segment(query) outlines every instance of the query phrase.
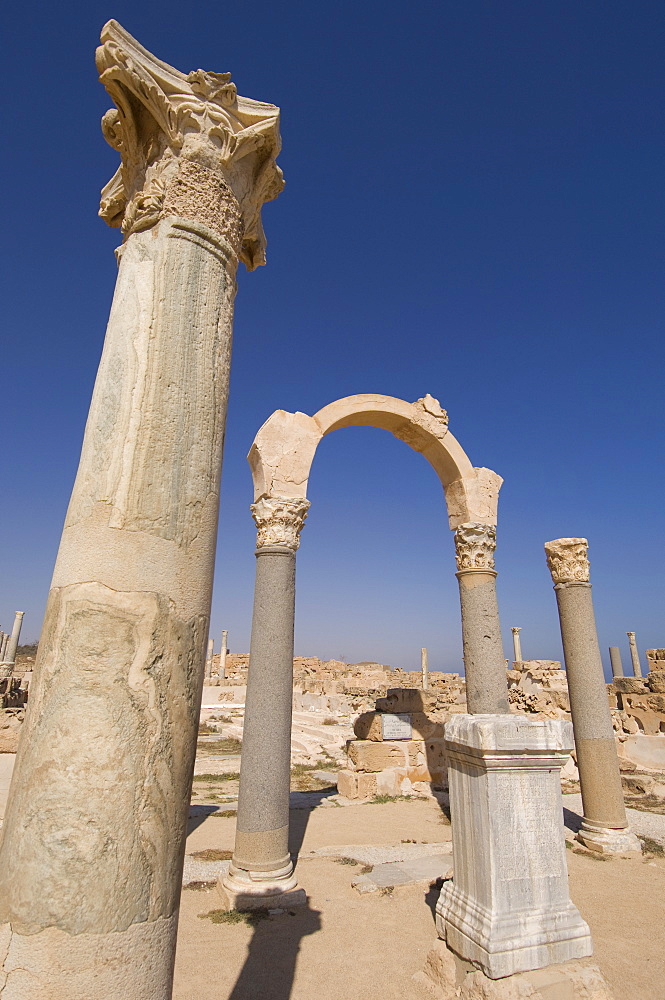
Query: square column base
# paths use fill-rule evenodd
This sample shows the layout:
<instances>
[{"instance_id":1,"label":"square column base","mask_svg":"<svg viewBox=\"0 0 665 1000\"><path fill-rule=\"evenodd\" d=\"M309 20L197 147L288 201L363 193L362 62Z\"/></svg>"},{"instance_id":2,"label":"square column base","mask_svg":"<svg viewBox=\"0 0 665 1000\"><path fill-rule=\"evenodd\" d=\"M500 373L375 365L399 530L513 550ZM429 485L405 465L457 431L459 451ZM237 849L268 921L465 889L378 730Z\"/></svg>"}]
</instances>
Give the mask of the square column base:
<instances>
[{"instance_id":1,"label":"square column base","mask_svg":"<svg viewBox=\"0 0 665 1000\"><path fill-rule=\"evenodd\" d=\"M543 969L520 973L496 980L490 979L482 972L475 969L448 948L443 941L438 941L429 952L424 969L413 977L416 993L423 1000L523 1000L527 997L532 1000L613 1000L612 994L598 966L589 961L574 961L553 965Z\"/></svg>"},{"instance_id":2,"label":"square column base","mask_svg":"<svg viewBox=\"0 0 665 1000\"><path fill-rule=\"evenodd\" d=\"M454 880L443 885L436 909L437 930L450 948L493 980L591 955L592 947L589 929L569 897L560 774L573 745L571 723L560 720L531 720L513 715L457 715L446 726L446 746L449 768Z\"/></svg>"}]
</instances>

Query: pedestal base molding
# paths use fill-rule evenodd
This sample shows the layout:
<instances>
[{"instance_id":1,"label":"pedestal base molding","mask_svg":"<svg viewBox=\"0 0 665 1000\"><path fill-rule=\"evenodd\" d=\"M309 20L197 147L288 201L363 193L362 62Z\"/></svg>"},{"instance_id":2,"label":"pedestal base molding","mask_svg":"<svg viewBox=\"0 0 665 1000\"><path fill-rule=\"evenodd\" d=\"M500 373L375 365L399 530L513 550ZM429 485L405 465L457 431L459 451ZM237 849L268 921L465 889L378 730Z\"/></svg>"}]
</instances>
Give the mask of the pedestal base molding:
<instances>
[{"instance_id":1,"label":"pedestal base molding","mask_svg":"<svg viewBox=\"0 0 665 1000\"><path fill-rule=\"evenodd\" d=\"M553 965L543 969L520 973L496 980L489 979L483 972L475 969L449 949L443 941L437 941L429 953L423 970L413 977L416 993L424 1000L613 1000L613 996L598 966L590 961L574 961Z\"/></svg>"},{"instance_id":2,"label":"pedestal base molding","mask_svg":"<svg viewBox=\"0 0 665 1000\"><path fill-rule=\"evenodd\" d=\"M496 913L457 888L452 881L444 884L437 906L437 930L453 950L463 955L471 963L491 972L492 979L588 956L592 950L588 926L583 922L577 909L570 901L532 906L506 913Z\"/></svg>"}]
</instances>

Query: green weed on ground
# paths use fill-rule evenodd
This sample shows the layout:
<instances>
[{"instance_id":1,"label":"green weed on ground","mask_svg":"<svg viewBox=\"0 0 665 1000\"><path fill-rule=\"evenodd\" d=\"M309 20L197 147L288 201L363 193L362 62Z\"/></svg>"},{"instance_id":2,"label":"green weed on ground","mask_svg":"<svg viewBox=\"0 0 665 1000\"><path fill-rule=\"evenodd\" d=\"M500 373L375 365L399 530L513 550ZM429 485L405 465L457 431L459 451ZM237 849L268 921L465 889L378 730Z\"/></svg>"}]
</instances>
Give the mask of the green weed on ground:
<instances>
[{"instance_id":1,"label":"green weed on ground","mask_svg":"<svg viewBox=\"0 0 665 1000\"><path fill-rule=\"evenodd\" d=\"M269 917L267 910L256 910L249 912L239 912L235 910L225 910L218 909L197 915L201 919L208 919L215 924L235 924L244 923L253 926Z\"/></svg>"}]
</instances>

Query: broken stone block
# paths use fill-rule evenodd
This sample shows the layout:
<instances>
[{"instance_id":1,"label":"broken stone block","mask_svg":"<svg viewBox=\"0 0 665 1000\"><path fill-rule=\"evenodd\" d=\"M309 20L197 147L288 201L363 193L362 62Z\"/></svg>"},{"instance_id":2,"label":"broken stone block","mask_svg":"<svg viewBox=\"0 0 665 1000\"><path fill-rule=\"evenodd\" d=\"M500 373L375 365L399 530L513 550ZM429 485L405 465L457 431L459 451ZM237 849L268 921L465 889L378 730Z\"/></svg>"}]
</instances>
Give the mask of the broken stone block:
<instances>
[{"instance_id":1,"label":"broken stone block","mask_svg":"<svg viewBox=\"0 0 665 1000\"><path fill-rule=\"evenodd\" d=\"M651 691L655 693L665 694L665 670L652 670L648 675L646 679L648 685Z\"/></svg>"},{"instance_id":2,"label":"broken stone block","mask_svg":"<svg viewBox=\"0 0 665 1000\"><path fill-rule=\"evenodd\" d=\"M404 744L409 741L381 742L355 740L348 743L347 748L348 756L358 770L376 772L395 767L405 767L408 763L408 756Z\"/></svg>"},{"instance_id":3,"label":"broken stone block","mask_svg":"<svg viewBox=\"0 0 665 1000\"><path fill-rule=\"evenodd\" d=\"M361 714L354 723L354 733L360 740L383 741L382 728L382 716L386 713L373 711ZM444 725L431 719L423 712L405 713L410 715L413 735L415 738L426 739L433 737L443 738L444 732ZM386 699L378 699L379 702Z\"/></svg>"},{"instance_id":4,"label":"broken stone block","mask_svg":"<svg viewBox=\"0 0 665 1000\"><path fill-rule=\"evenodd\" d=\"M399 714L406 713L426 713L436 705L436 696L433 692L429 692L413 688L394 688L388 690L385 698L377 698L376 703L377 711Z\"/></svg>"},{"instance_id":5,"label":"broken stone block","mask_svg":"<svg viewBox=\"0 0 665 1000\"><path fill-rule=\"evenodd\" d=\"M434 1000L449 1000L454 997L464 1000L613 1000L611 991L599 968L590 960L565 962L533 971L520 973L496 980L492 980L448 949L443 941L437 941L429 953L423 971L415 974L413 980L422 997Z\"/></svg>"},{"instance_id":6,"label":"broken stone block","mask_svg":"<svg viewBox=\"0 0 665 1000\"><path fill-rule=\"evenodd\" d=\"M648 689L645 681L640 678L627 676L625 677L615 677L613 684L615 691L629 693L646 693Z\"/></svg>"},{"instance_id":7,"label":"broken stone block","mask_svg":"<svg viewBox=\"0 0 665 1000\"><path fill-rule=\"evenodd\" d=\"M372 776L376 778L376 794L393 796L408 795L413 794L414 790L407 768L391 768L378 773Z\"/></svg>"},{"instance_id":8,"label":"broken stone block","mask_svg":"<svg viewBox=\"0 0 665 1000\"><path fill-rule=\"evenodd\" d=\"M0 712L0 753L16 753L23 720L24 713L22 710L11 709Z\"/></svg>"},{"instance_id":9,"label":"broken stone block","mask_svg":"<svg viewBox=\"0 0 665 1000\"><path fill-rule=\"evenodd\" d=\"M343 796L350 799L358 799L373 798L377 792L376 775L371 773L341 769L337 775L337 785L338 793Z\"/></svg>"}]
</instances>

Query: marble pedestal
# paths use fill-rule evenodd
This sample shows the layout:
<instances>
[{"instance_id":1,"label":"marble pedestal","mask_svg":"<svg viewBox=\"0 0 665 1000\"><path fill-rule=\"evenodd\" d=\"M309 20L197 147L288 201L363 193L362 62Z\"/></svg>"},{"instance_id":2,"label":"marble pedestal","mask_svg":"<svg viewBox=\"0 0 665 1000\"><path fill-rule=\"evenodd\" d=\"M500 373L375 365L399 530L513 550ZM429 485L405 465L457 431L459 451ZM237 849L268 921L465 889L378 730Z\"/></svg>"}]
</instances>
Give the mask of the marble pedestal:
<instances>
[{"instance_id":1,"label":"marble pedestal","mask_svg":"<svg viewBox=\"0 0 665 1000\"><path fill-rule=\"evenodd\" d=\"M574 745L571 723L558 720L531 720L513 715L458 715L446 724L446 751L448 759L453 847L454 880L444 884L436 909L437 931L452 950L494 979L591 955L590 930L569 898L559 772Z\"/></svg>"}]
</instances>

